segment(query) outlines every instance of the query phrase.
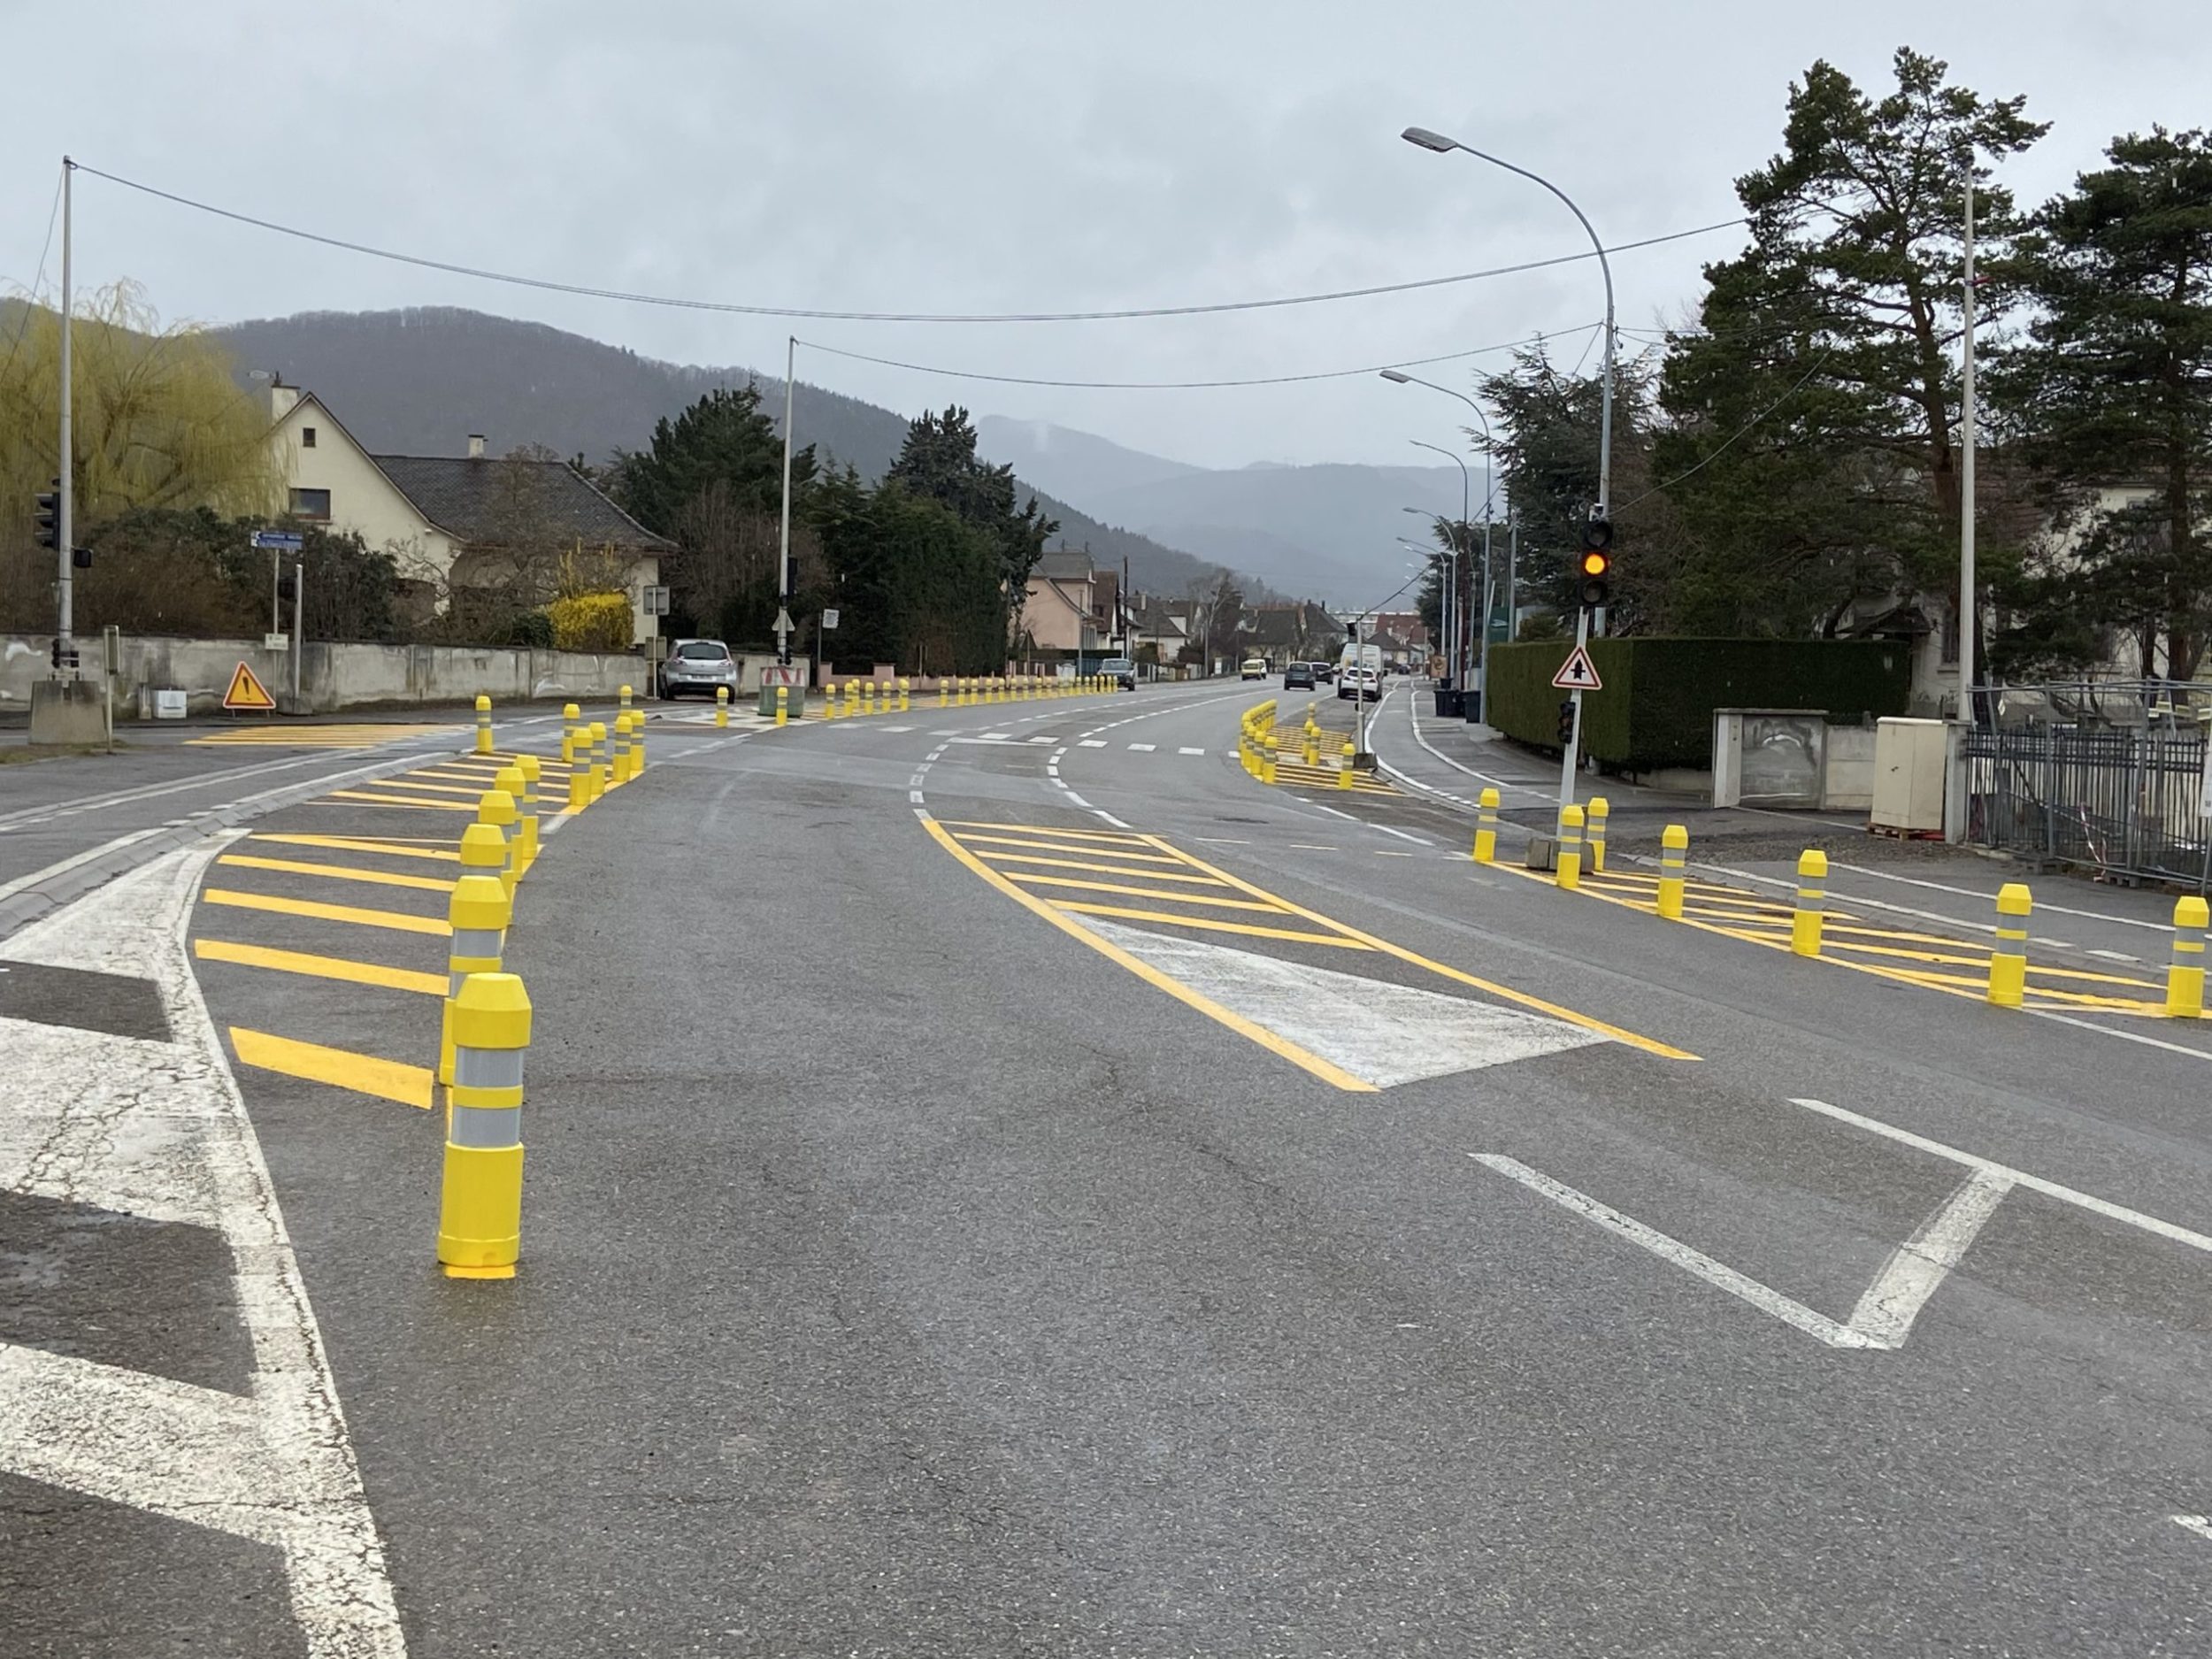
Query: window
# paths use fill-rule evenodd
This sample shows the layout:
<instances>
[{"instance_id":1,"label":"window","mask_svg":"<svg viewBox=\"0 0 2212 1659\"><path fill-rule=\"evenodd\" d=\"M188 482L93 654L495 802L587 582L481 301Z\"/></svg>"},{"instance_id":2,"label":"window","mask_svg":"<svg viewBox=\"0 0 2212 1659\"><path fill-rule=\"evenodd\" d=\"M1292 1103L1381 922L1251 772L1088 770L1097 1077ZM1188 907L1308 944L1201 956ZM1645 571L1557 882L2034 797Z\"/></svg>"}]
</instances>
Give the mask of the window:
<instances>
[{"instance_id":1,"label":"window","mask_svg":"<svg viewBox=\"0 0 2212 1659\"><path fill-rule=\"evenodd\" d=\"M310 426L303 426L301 430L301 440L302 447L307 449L316 448L317 443L317 434L316 428Z\"/></svg>"},{"instance_id":2,"label":"window","mask_svg":"<svg viewBox=\"0 0 2212 1659\"><path fill-rule=\"evenodd\" d=\"M1939 643L1939 665L1955 669L1959 664L1961 643L1960 613L1955 606L1947 606L1945 611L1941 626Z\"/></svg>"},{"instance_id":3,"label":"window","mask_svg":"<svg viewBox=\"0 0 2212 1659\"><path fill-rule=\"evenodd\" d=\"M331 492L326 488L295 488L289 491L289 511L292 517L326 522L331 515Z\"/></svg>"},{"instance_id":4,"label":"window","mask_svg":"<svg viewBox=\"0 0 2212 1659\"><path fill-rule=\"evenodd\" d=\"M678 657L687 660L726 661L730 660L726 646L721 642L710 641L687 641L680 645L675 653Z\"/></svg>"}]
</instances>

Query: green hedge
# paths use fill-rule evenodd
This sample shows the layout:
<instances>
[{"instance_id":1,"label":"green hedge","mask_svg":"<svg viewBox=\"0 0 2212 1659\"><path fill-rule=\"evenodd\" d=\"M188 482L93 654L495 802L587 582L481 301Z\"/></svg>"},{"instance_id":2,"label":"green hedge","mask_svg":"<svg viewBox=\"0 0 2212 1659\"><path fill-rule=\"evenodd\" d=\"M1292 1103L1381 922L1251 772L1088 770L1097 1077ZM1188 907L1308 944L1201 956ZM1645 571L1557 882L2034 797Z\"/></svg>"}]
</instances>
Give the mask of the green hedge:
<instances>
[{"instance_id":1,"label":"green hedge","mask_svg":"<svg viewBox=\"0 0 2212 1659\"><path fill-rule=\"evenodd\" d=\"M1903 714L1909 695L1909 648L1902 642L1875 641L1797 641L1637 637L1594 641L1590 649L1605 689L1585 696L1582 749L1601 765L1638 772L1666 767L1710 768L1713 711L1721 708L1821 710L1838 718ZM1491 654L1486 723L1524 742L1556 750L1560 693L1548 683L1571 649L1565 641L1494 647Z\"/></svg>"}]
</instances>

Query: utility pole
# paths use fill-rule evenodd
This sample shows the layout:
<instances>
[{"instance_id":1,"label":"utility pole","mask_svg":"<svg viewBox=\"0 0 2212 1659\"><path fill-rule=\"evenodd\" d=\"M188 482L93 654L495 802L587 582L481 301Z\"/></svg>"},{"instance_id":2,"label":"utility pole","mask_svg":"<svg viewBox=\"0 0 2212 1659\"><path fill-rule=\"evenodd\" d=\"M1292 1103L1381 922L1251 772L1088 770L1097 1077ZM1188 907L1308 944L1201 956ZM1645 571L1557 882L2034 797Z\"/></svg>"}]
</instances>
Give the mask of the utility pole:
<instances>
[{"instance_id":1,"label":"utility pole","mask_svg":"<svg viewBox=\"0 0 2212 1659\"><path fill-rule=\"evenodd\" d=\"M55 660L57 679L74 671L73 575L74 484L73 425L72 315L73 304L72 186L74 163L66 154L62 159L61 199L61 256L59 337L57 630Z\"/></svg>"},{"instance_id":2,"label":"utility pole","mask_svg":"<svg viewBox=\"0 0 2212 1659\"><path fill-rule=\"evenodd\" d=\"M793 571L790 543L795 336L787 336L786 389L783 428L782 479L780 543L779 608L775 626L779 664L787 667L791 664L790 635L793 625L788 608L793 593Z\"/></svg>"},{"instance_id":3,"label":"utility pole","mask_svg":"<svg viewBox=\"0 0 2212 1659\"><path fill-rule=\"evenodd\" d=\"M1962 434L1959 627L1960 716L1970 725L1978 720L1974 702L1975 636L1978 616L1975 545L1977 418L1975 372L1976 282L1975 274L1975 184L1970 151L1966 170L1964 201L1964 231Z\"/></svg>"},{"instance_id":4,"label":"utility pole","mask_svg":"<svg viewBox=\"0 0 2212 1659\"><path fill-rule=\"evenodd\" d=\"M291 644L291 689L295 712L299 712L303 685L304 574L303 561L295 564L294 626Z\"/></svg>"}]
</instances>

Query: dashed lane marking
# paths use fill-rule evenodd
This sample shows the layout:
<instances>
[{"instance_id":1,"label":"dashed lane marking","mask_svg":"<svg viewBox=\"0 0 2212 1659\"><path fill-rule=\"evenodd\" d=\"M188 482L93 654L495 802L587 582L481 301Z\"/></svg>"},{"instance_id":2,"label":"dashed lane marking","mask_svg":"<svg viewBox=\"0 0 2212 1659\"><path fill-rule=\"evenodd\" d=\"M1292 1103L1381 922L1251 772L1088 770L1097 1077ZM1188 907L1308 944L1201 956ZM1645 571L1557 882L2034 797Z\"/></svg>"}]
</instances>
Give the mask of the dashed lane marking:
<instances>
[{"instance_id":1,"label":"dashed lane marking","mask_svg":"<svg viewBox=\"0 0 2212 1659\"><path fill-rule=\"evenodd\" d=\"M198 937L193 941L193 954L197 959L287 972L444 998L449 989L447 976L349 959Z\"/></svg>"},{"instance_id":2,"label":"dashed lane marking","mask_svg":"<svg viewBox=\"0 0 2212 1659\"><path fill-rule=\"evenodd\" d=\"M356 907L286 896L211 887L203 892L202 902L208 904L440 937L450 937L450 925L443 918L379 909Z\"/></svg>"},{"instance_id":3,"label":"dashed lane marking","mask_svg":"<svg viewBox=\"0 0 2212 1659\"><path fill-rule=\"evenodd\" d=\"M1203 757L1208 752L1204 747L1179 747L1177 752L1179 756L1191 757Z\"/></svg>"},{"instance_id":4,"label":"dashed lane marking","mask_svg":"<svg viewBox=\"0 0 2212 1659\"><path fill-rule=\"evenodd\" d=\"M233 1049L240 1062L257 1069L323 1084L427 1110L433 1106L434 1076L427 1068L234 1026L228 1028Z\"/></svg>"},{"instance_id":5,"label":"dashed lane marking","mask_svg":"<svg viewBox=\"0 0 2212 1659\"><path fill-rule=\"evenodd\" d=\"M278 873L288 873L363 884L449 894L456 883L449 879L311 861L263 857L246 854L224 854L216 860L219 864Z\"/></svg>"}]
</instances>

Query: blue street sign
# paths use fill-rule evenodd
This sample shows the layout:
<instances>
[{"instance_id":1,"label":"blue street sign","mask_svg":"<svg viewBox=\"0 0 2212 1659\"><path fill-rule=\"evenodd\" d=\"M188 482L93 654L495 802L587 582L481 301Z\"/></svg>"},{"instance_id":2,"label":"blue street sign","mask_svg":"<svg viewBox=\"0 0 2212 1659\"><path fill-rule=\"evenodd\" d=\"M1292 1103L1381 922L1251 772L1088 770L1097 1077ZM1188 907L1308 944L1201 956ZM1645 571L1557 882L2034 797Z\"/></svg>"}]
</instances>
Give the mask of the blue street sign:
<instances>
[{"instance_id":1,"label":"blue street sign","mask_svg":"<svg viewBox=\"0 0 2212 1659\"><path fill-rule=\"evenodd\" d=\"M250 542L255 549L290 551L299 551L303 546L303 537L299 533L263 530L254 532Z\"/></svg>"}]
</instances>

